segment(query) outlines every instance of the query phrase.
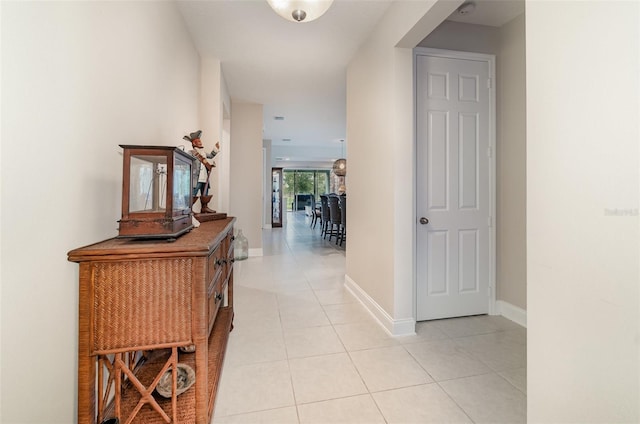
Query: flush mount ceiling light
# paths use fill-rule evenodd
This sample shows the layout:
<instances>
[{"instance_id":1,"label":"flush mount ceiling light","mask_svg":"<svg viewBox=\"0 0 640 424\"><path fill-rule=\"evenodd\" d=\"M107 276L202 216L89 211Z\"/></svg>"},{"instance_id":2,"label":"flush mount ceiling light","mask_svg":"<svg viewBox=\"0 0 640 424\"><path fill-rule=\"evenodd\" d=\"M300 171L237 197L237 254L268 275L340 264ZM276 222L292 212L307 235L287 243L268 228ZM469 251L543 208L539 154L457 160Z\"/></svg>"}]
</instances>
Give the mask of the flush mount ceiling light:
<instances>
[{"instance_id":1,"label":"flush mount ceiling light","mask_svg":"<svg viewBox=\"0 0 640 424\"><path fill-rule=\"evenodd\" d=\"M286 19L293 22L310 22L322 16L329 8L334 0L267 0L269 4L277 14Z\"/></svg>"}]
</instances>

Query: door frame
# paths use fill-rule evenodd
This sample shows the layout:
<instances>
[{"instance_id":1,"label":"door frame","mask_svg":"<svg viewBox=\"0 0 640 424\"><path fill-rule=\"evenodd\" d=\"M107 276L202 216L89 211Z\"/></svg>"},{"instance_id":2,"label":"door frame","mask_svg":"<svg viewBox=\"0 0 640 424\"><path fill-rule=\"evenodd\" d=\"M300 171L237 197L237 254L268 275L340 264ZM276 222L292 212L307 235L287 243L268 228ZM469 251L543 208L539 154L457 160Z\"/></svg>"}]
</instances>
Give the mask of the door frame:
<instances>
[{"instance_id":1,"label":"door frame","mask_svg":"<svg viewBox=\"0 0 640 424\"><path fill-rule=\"evenodd\" d=\"M496 298L496 160L496 88L495 55L489 54L468 52L422 47L415 47L413 51L413 138L414 159L413 186L414 195L413 214L413 243L414 285L413 289L414 301L414 319L417 323L418 307L417 287L418 283L418 266L417 235L420 213L418 209L418 191L417 172L418 162L417 153L417 87L417 56L429 56L442 58L472 60L486 62L489 69L489 114L489 150L487 154L489 158L489 203L491 223L489 233L490 242L489 257L489 285L488 310L490 315L497 315Z\"/></svg>"}]
</instances>

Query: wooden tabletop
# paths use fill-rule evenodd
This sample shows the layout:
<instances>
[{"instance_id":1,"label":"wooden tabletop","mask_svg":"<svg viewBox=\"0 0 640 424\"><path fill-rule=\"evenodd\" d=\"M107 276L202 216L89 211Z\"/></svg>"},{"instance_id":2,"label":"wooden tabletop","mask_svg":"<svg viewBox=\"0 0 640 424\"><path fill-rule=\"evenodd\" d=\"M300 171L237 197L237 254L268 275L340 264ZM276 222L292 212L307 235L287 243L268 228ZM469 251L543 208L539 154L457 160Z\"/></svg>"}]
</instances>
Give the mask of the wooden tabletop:
<instances>
[{"instance_id":1,"label":"wooden tabletop","mask_svg":"<svg viewBox=\"0 0 640 424\"><path fill-rule=\"evenodd\" d=\"M229 217L225 219L203 222L196 228L172 241L161 239L149 239L145 240L128 238L112 238L93 244L75 249L68 252L68 260L74 262L82 262L90 260L108 260L125 258L135 256L139 258L146 257L164 257L173 256L179 253L182 256L203 256L208 254L225 236L229 227L235 222L236 218Z\"/></svg>"}]
</instances>

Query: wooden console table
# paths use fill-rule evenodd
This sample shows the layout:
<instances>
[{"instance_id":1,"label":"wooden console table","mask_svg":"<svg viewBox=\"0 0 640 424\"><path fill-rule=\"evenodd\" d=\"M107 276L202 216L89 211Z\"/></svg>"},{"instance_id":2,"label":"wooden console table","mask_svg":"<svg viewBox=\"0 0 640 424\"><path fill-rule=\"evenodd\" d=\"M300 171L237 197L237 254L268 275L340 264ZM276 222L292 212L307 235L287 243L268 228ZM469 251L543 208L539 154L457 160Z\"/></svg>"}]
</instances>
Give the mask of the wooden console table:
<instances>
[{"instance_id":1,"label":"wooden console table","mask_svg":"<svg viewBox=\"0 0 640 424\"><path fill-rule=\"evenodd\" d=\"M79 264L78 424L99 424L110 418L119 418L120 423L186 423L207 424L211 421L220 374L233 319L233 227L235 217L201 223L199 227L171 242L160 240L136 240L116 238L73 250L68 255L68 259ZM175 388L179 386L175 369L178 363L187 364L196 372L195 384L177 397ZM171 398L163 398L155 390L160 378L167 372L171 373L173 392ZM195 353L182 352L195 345Z\"/></svg>"}]
</instances>

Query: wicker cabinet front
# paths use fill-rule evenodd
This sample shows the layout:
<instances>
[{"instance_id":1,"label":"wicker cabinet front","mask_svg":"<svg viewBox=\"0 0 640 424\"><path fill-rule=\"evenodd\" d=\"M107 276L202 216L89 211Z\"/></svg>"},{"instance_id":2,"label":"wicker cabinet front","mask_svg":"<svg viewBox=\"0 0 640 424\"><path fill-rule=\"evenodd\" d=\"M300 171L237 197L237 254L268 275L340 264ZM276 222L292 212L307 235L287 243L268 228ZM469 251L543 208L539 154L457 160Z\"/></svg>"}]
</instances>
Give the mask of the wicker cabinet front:
<instances>
[{"instance_id":1,"label":"wicker cabinet front","mask_svg":"<svg viewBox=\"0 0 640 424\"><path fill-rule=\"evenodd\" d=\"M134 346L141 350L153 349L165 344L189 344L192 340L191 324L192 282L191 272L194 262L192 258L176 258L174 259L156 259L132 261L100 262L93 264L94 354L123 350L127 350Z\"/></svg>"},{"instance_id":2,"label":"wicker cabinet front","mask_svg":"<svg viewBox=\"0 0 640 424\"><path fill-rule=\"evenodd\" d=\"M69 252L69 260L80 263L79 300L78 418L80 424L99 424L110 418L119 418L120 423L209 423L212 416L219 377L233 318L233 260L232 246L234 217L205 223L173 242L159 241L140 241L114 238ZM168 398L158 395L156 390L162 376L168 373L177 389L177 364L186 364L195 371L195 384L179 396L174 389Z\"/></svg>"}]
</instances>

